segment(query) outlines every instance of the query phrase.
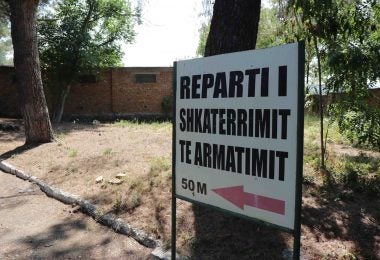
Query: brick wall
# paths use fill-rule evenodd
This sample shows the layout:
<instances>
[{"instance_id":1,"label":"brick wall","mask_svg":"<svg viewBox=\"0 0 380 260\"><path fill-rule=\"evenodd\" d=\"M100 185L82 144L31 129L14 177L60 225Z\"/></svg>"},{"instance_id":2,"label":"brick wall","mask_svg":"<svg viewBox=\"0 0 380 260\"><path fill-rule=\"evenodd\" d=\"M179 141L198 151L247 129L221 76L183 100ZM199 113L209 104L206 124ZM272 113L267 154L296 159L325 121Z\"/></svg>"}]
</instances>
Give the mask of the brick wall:
<instances>
[{"instance_id":1,"label":"brick wall","mask_svg":"<svg viewBox=\"0 0 380 260\"><path fill-rule=\"evenodd\" d=\"M172 68L120 68L112 70L113 94L113 113L139 113L152 114L161 112L161 103L164 97L172 95ZM156 77L157 83L136 83L136 74L154 74Z\"/></svg>"},{"instance_id":2,"label":"brick wall","mask_svg":"<svg viewBox=\"0 0 380 260\"><path fill-rule=\"evenodd\" d=\"M65 106L64 113L64 117L68 118L75 117L97 117L101 116L110 118L132 116L158 116L163 115L161 104L164 97L172 95L172 68L168 67L132 67L128 68L116 68L108 69L103 71L99 80L95 82L76 83L72 87ZM17 94L13 67L0 66L0 117L20 117L18 98ZM380 108L380 88L370 90L371 94L369 101L371 104ZM156 83L136 83L136 75L146 74L155 75ZM319 96L312 96L313 106L309 109L313 112L319 112ZM51 99L48 93L46 97L51 112ZM324 103L328 101L324 96Z\"/></svg>"},{"instance_id":3,"label":"brick wall","mask_svg":"<svg viewBox=\"0 0 380 260\"><path fill-rule=\"evenodd\" d=\"M376 88L374 89L370 89L369 92L369 96L368 103L375 107L379 108L380 110L380 88ZM319 113L319 95L314 94L316 95L313 95L309 96L309 102L311 102L311 106L307 108L309 113L310 112L315 113ZM322 100L324 108L325 107L336 99L339 98L339 94L331 94L327 96L323 94Z\"/></svg>"},{"instance_id":4,"label":"brick wall","mask_svg":"<svg viewBox=\"0 0 380 260\"><path fill-rule=\"evenodd\" d=\"M112 70L107 70L100 74L101 76L97 82L88 82L78 83L74 84L71 88L65 104L64 111L64 116L79 115L87 116L102 115L111 114L112 112L111 103L112 92L111 80Z\"/></svg>"},{"instance_id":5,"label":"brick wall","mask_svg":"<svg viewBox=\"0 0 380 260\"><path fill-rule=\"evenodd\" d=\"M105 70L101 73L101 77L95 82L87 82L77 83L72 86L65 105L64 114L64 118L86 116L94 117L98 116L111 118L129 116L163 116L161 105L164 96L172 96L172 68L168 67L132 67L130 68L114 68ZM13 67L0 67L0 116L5 117L19 117L18 100L14 76ZM136 75L155 75L156 83L140 83L136 82ZM51 112L51 97L47 94L47 102Z\"/></svg>"}]
</instances>

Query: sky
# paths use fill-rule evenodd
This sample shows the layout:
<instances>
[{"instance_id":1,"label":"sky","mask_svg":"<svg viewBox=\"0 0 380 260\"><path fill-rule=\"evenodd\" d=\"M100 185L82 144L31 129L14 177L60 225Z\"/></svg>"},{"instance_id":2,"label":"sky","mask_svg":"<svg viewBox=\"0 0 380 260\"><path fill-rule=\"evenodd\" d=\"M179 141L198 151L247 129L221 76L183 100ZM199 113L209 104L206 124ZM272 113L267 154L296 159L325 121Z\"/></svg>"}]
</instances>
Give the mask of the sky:
<instances>
[{"instance_id":1,"label":"sky","mask_svg":"<svg viewBox=\"0 0 380 260\"><path fill-rule=\"evenodd\" d=\"M137 35L133 44L128 44L123 47L125 54L123 60L124 66L144 66L148 67L155 66L172 66L174 61L196 57L196 49L198 44L199 34L199 30L202 20L200 16L202 9L202 0L146 0L143 9L143 25L136 25Z\"/></svg>"}]
</instances>

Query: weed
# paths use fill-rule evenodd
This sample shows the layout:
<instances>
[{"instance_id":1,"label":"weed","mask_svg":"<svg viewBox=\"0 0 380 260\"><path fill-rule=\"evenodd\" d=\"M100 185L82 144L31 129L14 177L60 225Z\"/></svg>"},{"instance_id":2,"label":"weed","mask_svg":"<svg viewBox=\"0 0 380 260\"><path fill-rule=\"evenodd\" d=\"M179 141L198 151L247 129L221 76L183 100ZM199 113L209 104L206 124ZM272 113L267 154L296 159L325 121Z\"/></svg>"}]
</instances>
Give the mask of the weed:
<instances>
[{"instance_id":1,"label":"weed","mask_svg":"<svg viewBox=\"0 0 380 260\"><path fill-rule=\"evenodd\" d=\"M347 201L353 201L355 197L354 193L349 191L350 192L344 191L338 191L338 193L335 189L335 196L334 201L342 201L340 200Z\"/></svg>"},{"instance_id":2,"label":"weed","mask_svg":"<svg viewBox=\"0 0 380 260\"><path fill-rule=\"evenodd\" d=\"M68 156L74 158L72 157L76 157L78 155L78 151L75 149L70 149L69 152Z\"/></svg>"},{"instance_id":3,"label":"weed","mask_svg":"<svg viewBox=\"0 0 380 260\"><path fill-rule=\"evenodd\" d=\"M349 252L343 255L343 259L352 260L356 260L357 258L354 253Z\"/></svg>"},{"instance_id":4,"label":"weed","mask_svg":"<svg viewBox=\"0 0 380 260\"><path fill-rule=\"evenodd\" d=\"M141 205L142 199L141 200L141 195L137 193L133 193L129 202L130 202L128 206L129 209L133 209Z\"/></svg>"},{"instance_id":5,"label":"weed","mask_svg":"<svg viewBox=\"0 0 380 260\"><path fill-rule=\"evenodd\" d=\"M124 128L127 127L131 127L137 124L138 123L137 119L132 119L134 120L116 120L114 123L115 126Z\"/></svg>"},{"instance_id":6,"label":"weed","mask_svg":"<svg viewBox=\"0 0 380 260\"><path fill-rule=\"evenodd\" d=\"M102 190L103 189L107 189L108 186L107 182L103 182L101 185Z\"/></svg>"},{"instance_id":7,"label":"weed","mask_svg":"<svg viewBox=\"0 0 380 260\"><path fill-rule=\"evenodd\" d=\"M177 217L177 223L178 227L182 227L185 223L186 221L186 217L188 216L180 215Z\"/></svg>"},{"instance_id":8,"label":"weed","mask_svg":"<svg viewBox=\"0 0 380 260\"><path fill-rule=\"evenodd\" d=\"M311 175L303 175L303 183L306 184L313 184L315 181L315 176Z\"/></svg>"},{"instance_id":9,"label":"weed","mask_svg":"<svg viewBox=\"0 0 380 260\"><path fill-rule=\"evenodd\" d=\"M163 241L163 248L166 250L170 249L171 245L171 237L166 237L168 238L164 238Z\"/></svg>"},{"instance_id":10,"label":"weed","mask_svg":"<svg viewBox=\"0 0 380 260\"><path fill-rule=\"evenodd\" d=\"M166 171L169 171L167 170L171 169L171 161L169 158L163 157L155 157L151 162L150 171L150 175L154 177L157 177L159 173Z\"/></svg>"},{"instance_id":11,"label":"weed","mask_svg":"<svg viewBox=\"0 0 380 260\"><path fill-rule=\"evenodd\" d=\"M186 244L190 242L192 239L193 241L193 236L190 234L186 232L184 232L180 234L180 239L182 239L185 243Z\"/></svg>"},{"instance_id":12,"label":"weed","mask_svg":"<svg viewBox=\"0 0 380 260\"><path fill-rule=\"evenodd\" d=\"M112 148L105 148L107 149L103 150L103 154L104 156L108 156L112 154L113 152L112 153Z\"/></svg>"},{"instance_id":13,"label":"weed","mask_svg":"<svg viewBox=\"0 0 380 260\"><path fill-rule=\"evenodd\" d=\"M132 192L132 194L126 198L120 192L118 195L114 203L112 208L115 213L119 213L123 211L131 211L140 206L142 203L141 195L137 192Z\"/></svg>"},{"instance_id":14,"label":"weed","mask_svg":"<svg viewBox=\"0 0 380 260\"><path fill-rule=\"evenodd\" d=\"M305 145L313 143L319 143L320 133L320 120L318 116L310 114L306 114L304 118L304 137ZM349 144L349 140L340 133L339 130L338 124L329 118L325 118L324 121L325 128L324 131L324 135L326 135L326 131L328 131L327 136L327 143Z\"/></svg>"},{"instance_id":15,"label":"weed","mask_svg":"<svg viewBox=\"0 0 380 260\"><path fill-rule=\"evenodd\" d=\"M120 193L117 197L115 202L112 208L114 212L115 211L117 213L121 211L123 207L123 199L121 194Z\"/></svg>"},{"instance_id":16,"label":"weed","mask_svg":"<svg viewBox=\"0 0 380 260\"><path fill-rule=\"evenodd\" d=\"M165 96L162 101L161 106L162 111L166 114L168 114L172 111L173 105L172 96Z\"/></svg>"},{"instance_id":17,"label":"weed","mask_svg":"<svg viewBox=\"0 0 380 260\"><path fill-rule=\"evenodd\" d=\"M131 190L134 190L142 192L144 189L144 180L139 178L140 179L129 179L129 186Z\"/></svg>"},{"instance_id":18,"label":"weed","mask_svg":"<svg viewBox=\"0 0 380 260\"><path fill-rule=\"evenodd\" d=\"M344 156L340 158L340 161L335 164L332 169L335 179L345 188L358 192L363 192L369 195L377 196L380 192L380 158L369 157L363 154L359 154L358 156Z\"/></svg>"},{"instance_id":19,"label":"weed","mask_svg":"<svg viewBox=\"0 0 380 260\"><path fill-rule=\"evenodd\" d=\"M136 208L140 206L142 203L142 199L141 194L135 191L130 194L125 201L125 205L124 203L123 208L124 209L128 211L132 211Z\"/></svg>"},{"instance_id":20,"label":"weed","mask_svg":"<svg viewBox=\"0 0 380 260\"><path fill-rule=\"evenodd\" d=\"M59 141L64 139L67 135L64 133L60 133L56 135L56 139L59 140Z\"/></svg>"},{"instance_id":21,"label":"weed","mask_svg":"<svg viewBox=\"0 0 380 260\"><path fill-rule=\"evenodd\" d=\"M78 172L78 168L74 166L70 165L66 168L66 175L72 174Z\"/></svg>"},{"instance_id":22,"label":"weed","mask_svg":"<svg viewBox=\"0 0 380 260\"><path fill-rule=\"evenodd\" d=\"M114 123L115 126L125 128L125 127L132 128L132 129L137 128L153 130L159 130L170 131L172 126L170 121L162 121L158 120L146 121L135 119L131 119L133 120L116 120Z\"/></svg>"}]
</instances>

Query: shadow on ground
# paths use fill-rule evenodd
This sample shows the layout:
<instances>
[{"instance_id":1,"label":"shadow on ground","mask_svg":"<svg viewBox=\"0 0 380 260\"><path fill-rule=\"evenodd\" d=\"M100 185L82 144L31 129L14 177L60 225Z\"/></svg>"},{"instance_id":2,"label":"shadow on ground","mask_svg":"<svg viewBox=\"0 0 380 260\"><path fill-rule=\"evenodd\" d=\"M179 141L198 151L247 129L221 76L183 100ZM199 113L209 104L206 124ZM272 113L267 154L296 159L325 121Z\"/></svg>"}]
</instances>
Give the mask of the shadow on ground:
<instances>
[{"instance_id":1,"label":"shadow on ground","mask_svg":"<svg viewBox=\"0 0 380 260\"><path fill-rule=\"evenodd\" d=\"M8 144L11 148L11 150L4 152L0 155L0 161L8 159L14 155L19 154L39 146L39 144L33 145L28 145L24 144L20 146L14 148L11 144L13 142L18 143L25 142L25 138L23 122L21 119L10 119L0 118L0 142L4 144ZM65 123L53 124L53 130L56 138L60 135L64 135L73 132L78 131L99 132L103 132L98 130L99 126L100 125L96 123L86 122L79 123L75 122L74 123L64 122Z\"/></svg>"},{"instance_id":2,"label":"shadow on ground","mask_svg":"<svg viewBox=\"0 0 380 260\"><path fill-rule=\"evenodd\" d=\"M10 158L14 155L19 154L21 154L31 149L33 149L39 146L39 144L33 145L28 145L24 144L24 145L17 147L11 150L0 155L0 161L5 160Z\"/></svg>"},{"instance_id":3,"label":"shadow on ground","mask_svg":"<svg viewBox=\"0 0 380 260\"><path fill-rule=\"evenodd\" d=\"M236 217L223 214L218 211L194 204L193 209L195 221L195 240L192 245L192 256L196 259L283 259L283 251L290 248L285 241L293 235L272 228L256 224L250 221Z\"/></svg>"},{"instance_id":4,"label":"shadow on ground","mask_svg":"<svg viewBox=\"0 0 380 260\"><path fill-rule=\"evenodd\" d=\"M319 193L319 196L314 196L316 206L304 205L302 213L302 222L304 226L312 230L311 234L317 242L324 242L329 240L350 241L354 244L354 251L350 252L359 259L380 259L380 207L379 198L373 197L356 192L351 194L345 198L339 198L338 194L342 191L336 189L327 193ZM319 255L324 256L327 252L323 251Z\"/></svg>"},{"instance_id":5,"label":"shadow on ground","mask_svg":"<svg viewBox=\"0 0 380 260\"><path fill-rule=\"evenodd\" d=\"M90 227L83 220L65 220L64 222L51 226L47 231L25 237L15 241L12 243L18 247L12 250L8 250L2 255L7 259L94 259L147 259L147 255L141 253L136 249L126 248L124 243L118 240L114 236L102 234L92 232ZM79 237L74 233L87 233Z\"/></svg>"},{"instance_id":6,"label":"shadow on ground","mask_svg":"<svg viewBox=\"0 0 380 260\"><path fill-rule=\"evenodd\" d=\"M8 257L14 257L38 259L74 258L79 256L83 257L90 256L91 251L95 245L89 245L85 243L81 243L80 245L70 244L62 244L62 241L68 240L70 237L72 232L76 230L86 230L86 224L80 220L68 220L63 223L57 224L50 227L48 231L22 238L14 242L16 244L20 244L21 248L27 249L22 251L18 249L8 252L3 256ZM107 257L105 253L103 257Z\"/></svg>"},{"instance_id":7,"label":"shadow on ground","mask_svg":"<svg viewBox=\"0 0 380 260\"><path fill-rule=\"evenodd\" d=\"M341 243L354 244L353 248L346 248L346 254L351 254L358 259L380 259L380 204L377 197L371 197L357 192L346 198L338 199L338 190L331 191L327 194L319 192L316 187L306 185L304 195L312 197L313 203L304 203L302 210L302 239L304 246L301 250L301 255L311 259L345 259L337 247L346 247ZM192 258L197 259L284 259L284 253L288 254L292 247L293 240L291 234L253 223L243 219L223 214L218 211L194 204L193 209L195 220L195 236L192 245ZM309 195L311 190L315 191L313 195ZM331 245L330 249L324 245Z\"/></svg>"}]
</instances>

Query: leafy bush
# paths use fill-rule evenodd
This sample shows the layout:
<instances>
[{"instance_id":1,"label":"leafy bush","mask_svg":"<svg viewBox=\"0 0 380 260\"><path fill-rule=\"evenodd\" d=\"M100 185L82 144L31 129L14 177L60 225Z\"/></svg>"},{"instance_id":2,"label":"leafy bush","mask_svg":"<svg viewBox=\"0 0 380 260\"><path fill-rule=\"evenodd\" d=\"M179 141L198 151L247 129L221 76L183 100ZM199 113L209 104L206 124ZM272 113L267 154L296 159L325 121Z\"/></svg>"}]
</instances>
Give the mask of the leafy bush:
<instances>
[{"instance_id":1,"label":"leafy bush","mask_svg":"<svg viewBox=\"0 0 380 260\"><path fill-rule=\"evenodd\" d=\"M173 105L172 96L165 96L162 101L161 106L163 112L167 114L168 114L172 111L173 107Z\"/></svg>"},{"instance_id":2,"label":"leafy bush","mask_svg":"<svg viewBox=\"0 0 380 260\"><path fill-rule=\"evenodd\" d=\"M340 162L339 162L333 167L333 171L335 176L336 181L341 184L345 188L359 192L363 192L369 195L374 196L378 196L380 192L380 158L369 157L363 154L358 155L360 156L346 156L342 157Z\"/></svg>"},{"instance_id":3,"label":"leafy bush","mask_svg":"<svg viewBox=\"0 0 380 260\"><path fill-rule=\"evenodd\" d=\"M342 133L353 143L361 145L365 145L378 150L380 149L380 109L375 108L373 107L367 106L366 109L360 110L350 110L343 116L338 119L339 128Z\"/></svg>"}]
</instances>

